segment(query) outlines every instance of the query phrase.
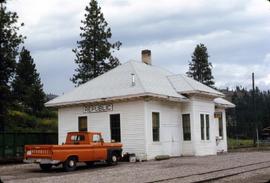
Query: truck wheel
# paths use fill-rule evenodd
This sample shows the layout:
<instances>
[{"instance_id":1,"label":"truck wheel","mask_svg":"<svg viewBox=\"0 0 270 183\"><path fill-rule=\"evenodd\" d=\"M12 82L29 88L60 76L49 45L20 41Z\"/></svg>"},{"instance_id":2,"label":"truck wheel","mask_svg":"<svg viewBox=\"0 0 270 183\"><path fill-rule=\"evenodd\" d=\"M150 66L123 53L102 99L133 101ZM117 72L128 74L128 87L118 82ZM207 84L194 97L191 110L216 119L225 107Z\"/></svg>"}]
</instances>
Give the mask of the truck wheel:
<instances>
[{"instance_id":1,"label":"truck wheel","mask_svg":"<svg viewBox=\"0 0 270 183\"><path fill-rule=\"evenodd\" d=\"M76 169L77 159L74 157L70 157L63 163L63 167L65 171L69 172L70 171L74 171Z\"/></svg>"},{"instance_id":2,"label":"truck wheel","mask_svg":"<svg viewBox=\"0 0 270 183\"><path fill-rule=\"evenodd\" d=\"M41 169L45 171L49 171L52 167L52 164L39 164Z\"/></svg>"},{"instance_id":3,"label":"truck wheel","mask_svg":"<svg viewBox=\"0 0 270 183\"><path fill-rule=\"evenodd\" d=\"M118 157L116 153L112 153L112 154L109 159L108 162L109 165L116 165L118 162Z\"/></svg>"}]
</instances>

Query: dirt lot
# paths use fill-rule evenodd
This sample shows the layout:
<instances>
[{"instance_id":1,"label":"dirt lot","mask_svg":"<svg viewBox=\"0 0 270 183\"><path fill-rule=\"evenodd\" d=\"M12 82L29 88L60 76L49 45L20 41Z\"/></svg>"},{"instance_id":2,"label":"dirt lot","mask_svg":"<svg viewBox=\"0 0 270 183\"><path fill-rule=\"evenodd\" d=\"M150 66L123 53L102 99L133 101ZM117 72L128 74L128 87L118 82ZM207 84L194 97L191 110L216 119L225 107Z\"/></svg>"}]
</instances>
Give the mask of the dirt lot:
<instances>
[{"instance_id":1,"label":"dirt lot","mask_svg":"<svg viewBox=\"0 0 270 183\"><path fill-rule=\"evenodd\" d=\"M239 172L244 172L233 176L226 177L216 180L213 179L211 182L246 182L244 183L265 182L270 181L270 154L269 150L264 152L232 153L216 156L194 157L186 157L172 158L168 160L160 161L152 161L132 163L120 163L116 166L109 166L101 164L88 168L82 163L75 172L67 173L62 171L61 167L54 168L49 172L43 172L40 170L38 165L28 164L6 165L0 165L0 177L3 182L59 182L135 182L198 182L213 177L233 174Z\"/></svg>"}]
</instances>

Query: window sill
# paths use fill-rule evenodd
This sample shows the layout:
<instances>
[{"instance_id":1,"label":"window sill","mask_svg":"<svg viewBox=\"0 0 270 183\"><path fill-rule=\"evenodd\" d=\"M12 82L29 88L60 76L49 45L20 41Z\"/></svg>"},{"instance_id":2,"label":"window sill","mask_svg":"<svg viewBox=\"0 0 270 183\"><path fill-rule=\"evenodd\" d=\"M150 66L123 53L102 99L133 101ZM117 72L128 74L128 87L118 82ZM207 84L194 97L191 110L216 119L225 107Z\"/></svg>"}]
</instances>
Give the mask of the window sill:
<instances>
[{"instance_id":1,"label":"window sill","mask_svg":"<svg viewBox=\"0 0 270 183\"><path fill-rule=\"evenodd\" d=\"M192 143L192 141L190 140L183 140L183 143L188 144Z\"/></svg>"},{"instance_id":2,"label":"window sill","mask_svg":"<svg viewBox=\"0 0 270 183\"><path fill-rule=\"evenodd\" d=\"M154 141L156 142L152 142L152 145L159 145L163 144L159 141Z\"/></svg>"},{"instance_id":3,"label":"window sill","mask_svg":"<svg viewBox=\"0 0 270 183\"><path fill-rule=\"evenodd\" d=\"M199 142L204 143L211 143L211 140L202 140Z\"/></svg>"}]
</instances>

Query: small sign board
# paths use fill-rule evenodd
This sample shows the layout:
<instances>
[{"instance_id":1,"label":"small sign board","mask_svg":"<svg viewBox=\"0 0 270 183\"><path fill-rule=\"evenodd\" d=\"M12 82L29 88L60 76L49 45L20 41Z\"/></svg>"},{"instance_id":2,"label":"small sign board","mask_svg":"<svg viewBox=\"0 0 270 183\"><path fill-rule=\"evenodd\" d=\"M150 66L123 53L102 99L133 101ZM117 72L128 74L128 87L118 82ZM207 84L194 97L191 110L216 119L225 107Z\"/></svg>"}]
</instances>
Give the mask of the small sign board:
<instances>
[{"instance_id":1,"label":"small sign board","mask_svg":"<svg viewBox=\"0 0 270 183\"><path fill-rule=\"evenodd\" d=\"M84 106L84 113L93 113L104 112L113 111L113 104L101 104L97 105L94 105Z\"/></svg>"},{"instance_id":2,"label":"small sign board","mask_svg":"<svg viewBox=\"0 0 270 183\"><path fill-rule=\"evenodd\" d=\"M215 112L214 114L214 118L222 118L222 113L220 112Z\"/></svg>"}]
</instances>

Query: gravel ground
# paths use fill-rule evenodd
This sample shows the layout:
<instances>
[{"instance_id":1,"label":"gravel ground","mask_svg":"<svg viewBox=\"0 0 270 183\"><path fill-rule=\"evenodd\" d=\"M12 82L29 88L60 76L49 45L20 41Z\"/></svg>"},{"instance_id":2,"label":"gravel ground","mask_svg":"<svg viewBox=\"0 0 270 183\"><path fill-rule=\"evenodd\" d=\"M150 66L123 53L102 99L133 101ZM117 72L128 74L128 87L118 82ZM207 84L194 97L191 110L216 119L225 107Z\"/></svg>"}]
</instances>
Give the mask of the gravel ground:
<instances>
[{"instance_id":1,"label":"gravel ground","mask_svg":"<svg viewBox=\"0 0 270 183\"><path fill-rule=\"evenodd\" d=\"M163 182L179 182L181 179L172 179L170 178L177 177L188 176L188 175L208 172L228 168L263 162L266 163L241 168L241 170L247 170L265 165L270 166L269 162L270 160L270 152L265 151L265 152L232 153L215 156L193 157L186 157L172 158L168 160L158 161L152 161L132 163L120 163L116 166L99 165L89 168L83 165L79 166L77 171L71 172L69 173L63 172L61 168L55 168L49 172L43 172L40 170L38 165L29 164L9 165L0 165L0 176L3 182L19 182L21 183L38 182L87 182L149 182L164 179L170 179L170 180ZM270 168L247 173L246 173L216 181L217 182L266 182L270 180ZM197 176L187 177L181 180L181 182L190 182L209 177L209 175ZM216 176L221 174L224 172L217 172L210 176ZM236 169L232 170L228 170L227 173L232 173L236 171Z\"/></svg>"}]
</instances>

